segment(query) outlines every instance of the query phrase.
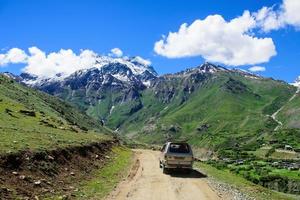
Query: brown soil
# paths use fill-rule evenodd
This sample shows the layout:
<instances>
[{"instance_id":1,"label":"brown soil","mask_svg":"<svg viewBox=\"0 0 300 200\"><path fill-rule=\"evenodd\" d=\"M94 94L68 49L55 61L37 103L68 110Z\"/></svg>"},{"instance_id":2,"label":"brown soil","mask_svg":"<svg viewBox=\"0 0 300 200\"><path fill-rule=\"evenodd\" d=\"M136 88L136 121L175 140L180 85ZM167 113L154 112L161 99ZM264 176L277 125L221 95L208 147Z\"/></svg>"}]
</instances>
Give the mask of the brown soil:
<instances>
[{"instance_id":1,"label":"brown soil","mask_svg":"<svg viewBox=\"0 0 300 200\"><path fill-rule=\"evenodd\" d=\"M110 151L112 147L119 144L119 140L112 140L114 141L109 141L94 143L87 145L70 147L48 151L38 152L25 151L12 154L0 155L0 199L14 199L18 198L25 199L38 199L42 197L50 196L58 194L65 198L72 197L72 193L74 193L78 190L73 186L81 180L89 177L91 171L102 167L109 158L107 155Z\"/></svg>"}]
</instances>

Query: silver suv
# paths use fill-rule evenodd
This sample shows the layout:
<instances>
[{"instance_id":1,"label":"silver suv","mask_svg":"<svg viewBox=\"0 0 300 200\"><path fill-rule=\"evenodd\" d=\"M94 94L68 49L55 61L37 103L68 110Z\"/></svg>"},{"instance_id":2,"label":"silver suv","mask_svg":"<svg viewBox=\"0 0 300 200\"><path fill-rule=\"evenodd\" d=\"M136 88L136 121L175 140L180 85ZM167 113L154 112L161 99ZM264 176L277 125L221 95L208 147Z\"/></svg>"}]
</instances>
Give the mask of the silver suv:
<instances>
[{"instance_id":1,"label":"silver suv","mask_svg":"<svg viewBox=\"0 0 300 200\"><path fill-rule=\"evenodd\" d=\"M162 146L160 157L159 160L160 167L163 168L163 172L165 173L170 169L192 169L194 160L193 153L191 147L188 143L184 142L168 142Z\"/></svg>"}]
</instances>

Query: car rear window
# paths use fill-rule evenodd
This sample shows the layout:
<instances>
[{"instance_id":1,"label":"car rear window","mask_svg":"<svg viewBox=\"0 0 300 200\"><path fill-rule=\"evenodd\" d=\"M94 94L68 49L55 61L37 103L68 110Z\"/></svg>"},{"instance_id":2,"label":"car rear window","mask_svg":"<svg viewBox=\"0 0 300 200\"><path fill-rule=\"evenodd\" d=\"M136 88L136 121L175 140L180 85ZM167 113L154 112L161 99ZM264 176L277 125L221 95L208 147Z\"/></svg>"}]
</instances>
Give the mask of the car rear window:
<instances>
[{"instance_id":1,"label":"car rear window","mask_svg":"<svg viewBox=\"0 0 300 200\"><path fill-rule=\"evenodd\" d=\"M189 153L190 151L189 145L185 143L171 143L169 148L169 152L174 153Z\"/></svg>"}]
</instances>

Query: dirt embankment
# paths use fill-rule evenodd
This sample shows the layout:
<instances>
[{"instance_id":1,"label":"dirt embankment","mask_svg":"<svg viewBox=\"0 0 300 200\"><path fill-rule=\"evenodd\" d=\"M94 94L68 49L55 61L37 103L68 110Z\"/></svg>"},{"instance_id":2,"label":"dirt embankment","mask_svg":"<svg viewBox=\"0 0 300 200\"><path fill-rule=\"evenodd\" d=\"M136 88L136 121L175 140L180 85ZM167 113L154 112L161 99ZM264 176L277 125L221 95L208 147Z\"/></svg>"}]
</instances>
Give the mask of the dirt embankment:
<instances>
[{"instance_id":1,"label":"dirt embankment","mask_svg":"<svg viewBox=\"0 0 300 200\"><path fill-rule=\"evenodd\" d=\"M72 185L82 179L89 177L91 171L102 167L109 158L107 155L113 146L119 145L119 140L115 140L111 141L107 141L80 146L76 146L48 151L36 152L27 151L4 155L0 156L0 199L13 199L17 198L30 199L38 199L42 197L50 196L58 194L65 198L72 196L72 193L76 192L76 188Z\"/></svg>"}]
</instances>

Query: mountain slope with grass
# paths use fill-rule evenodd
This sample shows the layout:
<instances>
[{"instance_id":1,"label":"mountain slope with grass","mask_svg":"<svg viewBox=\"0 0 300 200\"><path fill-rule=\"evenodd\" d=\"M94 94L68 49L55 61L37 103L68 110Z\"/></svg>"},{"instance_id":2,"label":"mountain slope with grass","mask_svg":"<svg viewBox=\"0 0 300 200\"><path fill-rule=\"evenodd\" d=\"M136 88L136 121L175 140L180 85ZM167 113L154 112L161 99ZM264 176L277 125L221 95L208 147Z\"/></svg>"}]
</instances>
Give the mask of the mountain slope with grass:
<instances>
[{"instance_id":1,"label":"mountain slope with grass","mask_svg":"<svg viewBox=\"0 0 300 200\"><path fill-rule=\"evenodd\" d=\"M300 127L300 100L299 87L298 89L292 98L285 104L277 115L279 120L282 121L284 127L287 128L295 128L299 129Z\"/></svg>"},{"instance_id":2,"label":"mountain slope with grass","mask_svg":"<svg viewBox=\"0 0 300 200\"><path fill-rule=\"evenodd\" d=\"M85 143L89 143L102 140L110 137L111 132L106 128L101 126L101 124L96 120L79 111L74 107L57 98L19 84L6 76L0 74L0 120L1 138L0 145L1 153L30 149L32 150L54 148L62 146L75 145L79 145Z\"/></svg>"},{"instance_id":3,"label":"mountain slope with grass","mask_svg":"<svg viewBox=\"0 0 300 200\"><path fill-rule=\"evenodd\" d=\"M250 149L252 144L258 146L270 134L278 124L269 116L281 106L285 104L294 93L296 88L285 83L252 75L241 71L235 71L216 68L214 73L202 73L203 67L199 71L195 70L180 73L176 75L165 76L152 87L142 93L142 100L144 107L139 111L130 117L124 125L125 133L132 133L136 131L135 137L147 142L153 143L173 138L182 139L187 139L192 143L198 146L206 146L214 148L230 148L239 145L249 146ZM137 127L145 127L141 130Z\"/></svg>"}]
</instances>

